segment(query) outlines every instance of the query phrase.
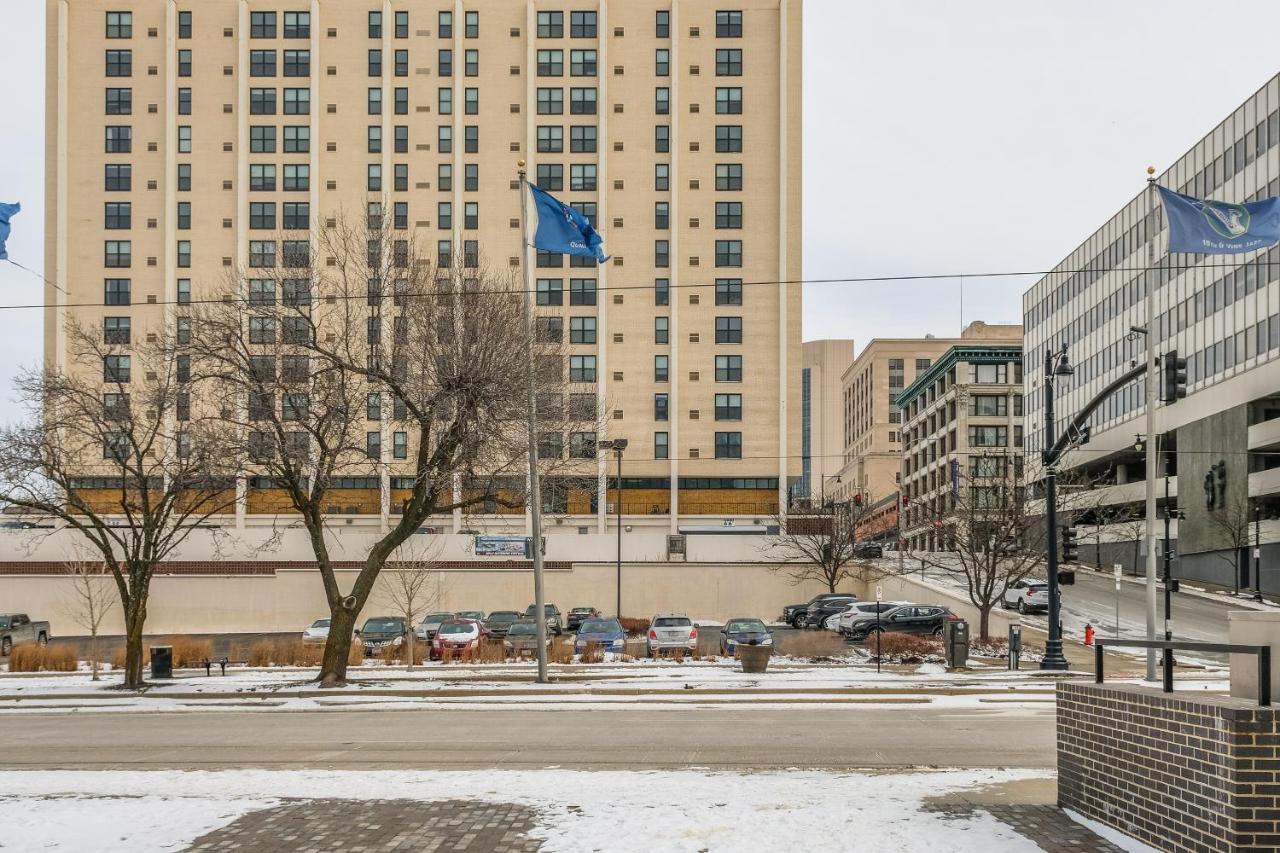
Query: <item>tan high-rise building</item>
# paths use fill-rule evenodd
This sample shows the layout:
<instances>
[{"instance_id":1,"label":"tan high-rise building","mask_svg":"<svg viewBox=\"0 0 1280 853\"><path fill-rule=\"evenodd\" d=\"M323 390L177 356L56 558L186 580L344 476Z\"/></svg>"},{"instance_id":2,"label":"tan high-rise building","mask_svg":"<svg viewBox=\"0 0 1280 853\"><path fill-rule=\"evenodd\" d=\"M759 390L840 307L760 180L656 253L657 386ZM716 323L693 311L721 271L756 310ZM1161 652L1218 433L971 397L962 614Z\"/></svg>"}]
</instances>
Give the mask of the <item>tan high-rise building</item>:
<instances>
[{"instance_id":1,"label":"tan high-rise building","mask_svg":"<svg viewBox=\"0 0 1280 853\"><path fill-rule=\"evenodd\" d=\"M853 360L854 342L848 339L825 339L804 342L800 392L801 396L802 466L801 478L794 491L794 497L820 503L834 494L835 479L842 466L843 436L842 396L841 377Z\"/></svg>"},{"instance_id":2,"label":"tan high-rise building","mask_svg":"<svg viewBox=\"0 0 1280 853\"><path fill-rule=\"evenodd\" d=\"M842 376L844 458L836 490L837 500L844 502L859 499L870 505L897 491L903 451L901 412L895 401L898 395L931 367L933 361L958 344L1010 341L1021 341L1021 325L989 325L978 320L966 325L959 338L877 339L870 341Z\"/></svg>"},{"instance_id":3,"label":"tan high-rise building","mask_svg":"<svg viewBox=\"0 0 1280 853\"><path fill-rule=\"evenodd\" d=\"M47 0L47 275L47 364L66 366L65 320L130 324L136 335L223 286L228 273L251 268L282 228L305 233L339 212L378 212L439 253L477 256L505 270L521 264L517 160L526 160L529 178L582 211L602 232L610 261L600 266L544 255L530 271L541 313L562 316L570 351L607 409L609 436L626 438L624 512L675 529L683 515L769 515L800 473L801 0L471 0L118 0ZM605 525L606 501L597 499L583 524Z\"/></svg>"}]
</instances>

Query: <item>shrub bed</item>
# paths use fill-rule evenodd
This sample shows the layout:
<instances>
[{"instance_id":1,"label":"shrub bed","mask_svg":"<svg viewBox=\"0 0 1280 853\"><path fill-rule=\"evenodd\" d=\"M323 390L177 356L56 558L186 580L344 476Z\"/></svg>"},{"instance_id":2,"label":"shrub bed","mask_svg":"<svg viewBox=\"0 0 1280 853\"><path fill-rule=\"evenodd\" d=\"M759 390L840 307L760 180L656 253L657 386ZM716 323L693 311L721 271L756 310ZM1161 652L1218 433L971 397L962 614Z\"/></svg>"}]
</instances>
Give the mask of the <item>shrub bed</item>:
<instances>
[{"instance_id":1,"label":"shrub bed","mask_svg":"<svg viewBox=\"0 0 1280 853\"><path fill-rule=\"evenodd\" d=\"M882 662L909 663L918 663L928 661L939 661L943 659L941 642L921 636L895 632L886 632L881 635L879 646L880 652L879 657ZM875 636L870 636L866 642L866 648L870 658L875 659L877 646Z\"/></svg>"},{"instance_id":2,"label":"shrub bed","mask_svg":"<svg viewBox=\"0 0 1280 853\"><path fill-rule=\"evenodd\" d=\"M9 661L9 672L40 672L44 671L75 672L78 667L77 656L72 648L65 646L18 645L13 647Z\"/></svg>"}]
</instances>

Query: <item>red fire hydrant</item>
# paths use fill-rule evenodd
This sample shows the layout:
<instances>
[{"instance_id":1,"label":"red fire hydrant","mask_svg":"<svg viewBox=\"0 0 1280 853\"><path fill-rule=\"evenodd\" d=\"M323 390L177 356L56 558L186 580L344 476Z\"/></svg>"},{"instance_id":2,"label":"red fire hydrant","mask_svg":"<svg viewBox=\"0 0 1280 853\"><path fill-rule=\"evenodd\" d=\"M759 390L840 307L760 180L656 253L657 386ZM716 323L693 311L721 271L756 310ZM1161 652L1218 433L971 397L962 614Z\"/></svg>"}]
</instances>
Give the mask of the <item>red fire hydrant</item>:
<instances>
[{"instance_id":1,"label":"red fire hydrant","mask_svg":"<svg viewBox=\"0 0 1280 853\"><path fill-rule=\"evenodd\" d=\"M1090 624L1086 623L1084 630L1084 645L1089 646L1093 645L1094 633L1094 629Z\"/></svg>"}]
</instances>

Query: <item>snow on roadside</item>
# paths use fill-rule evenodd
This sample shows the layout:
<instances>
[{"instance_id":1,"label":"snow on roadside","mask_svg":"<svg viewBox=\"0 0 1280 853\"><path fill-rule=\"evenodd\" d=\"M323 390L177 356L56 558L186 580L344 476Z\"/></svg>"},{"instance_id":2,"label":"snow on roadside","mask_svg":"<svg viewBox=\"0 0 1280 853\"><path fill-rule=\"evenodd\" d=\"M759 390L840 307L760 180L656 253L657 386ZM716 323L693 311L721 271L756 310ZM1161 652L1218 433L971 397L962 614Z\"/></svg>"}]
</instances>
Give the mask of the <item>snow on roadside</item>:
<instances>
[{"instance_id":1,"label":"snow on roadside","mask_svg":"<svg viewBox=\"0 0 1280 853\"><path fill-rule=\"evenodd\" d=\"M273 807L282 798L461 800L524 804L539 812L532 836L543 840L547 851L633 850L696 851L789 848L819 825L827 838L873 838L882 850L928 849L961 853L1001 853L1039 850L1035 844L983 811L960 815L923 809L926 799L985 786L1046 777L1045 770L952 770L877 774L824 772L586 771L548 770L378 772L376 785L369 785L369 773L342 771L19 771L0 774L0 824L5 826L4 842L19 850L74 851L173 850L253 809Z\"/></svg>"}]
</instances>

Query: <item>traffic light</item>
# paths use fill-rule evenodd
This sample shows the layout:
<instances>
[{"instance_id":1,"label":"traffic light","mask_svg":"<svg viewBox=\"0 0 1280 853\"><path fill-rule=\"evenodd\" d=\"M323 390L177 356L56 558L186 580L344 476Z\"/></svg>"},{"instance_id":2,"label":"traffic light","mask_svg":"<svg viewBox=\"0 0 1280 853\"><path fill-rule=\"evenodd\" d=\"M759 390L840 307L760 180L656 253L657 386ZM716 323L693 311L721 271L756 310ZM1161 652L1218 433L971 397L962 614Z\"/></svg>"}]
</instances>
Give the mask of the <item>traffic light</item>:
<instances>
[{"instance_id":1,"label":"traffic light","mask_svg":"<svg viewBox=\"0 0 1280 853\"><path fill-rule=\"evenodd\" d=\"M1071 562L1078 562L1079 558L1077 535L1075 528L1071 527L1063 527L1061 530L1061 549L1060 562L1064 563Z\"/></svg>"},{"instance_id":2,"label":"traffic light","mask_svg":"<svg viewBox=\"0 0 1280 853\"><path fill-rule=\"evenodd\" d=\"M1179 357L1177 350L1171 350L1164 355L1161 361L1163 376L1161 392L1161 400L1166 403L1173 403L1186 397L1187 391L1187 359Z\"/></svg>"}]
</instances>

